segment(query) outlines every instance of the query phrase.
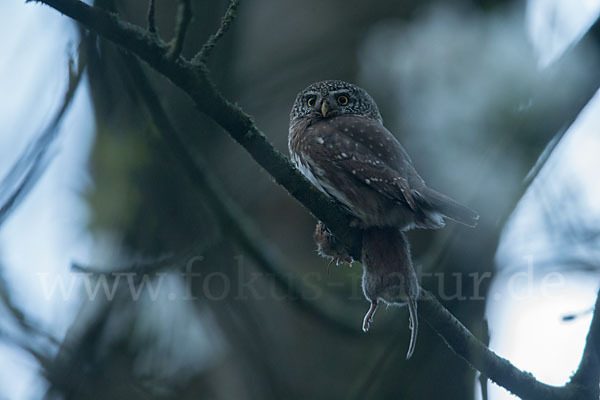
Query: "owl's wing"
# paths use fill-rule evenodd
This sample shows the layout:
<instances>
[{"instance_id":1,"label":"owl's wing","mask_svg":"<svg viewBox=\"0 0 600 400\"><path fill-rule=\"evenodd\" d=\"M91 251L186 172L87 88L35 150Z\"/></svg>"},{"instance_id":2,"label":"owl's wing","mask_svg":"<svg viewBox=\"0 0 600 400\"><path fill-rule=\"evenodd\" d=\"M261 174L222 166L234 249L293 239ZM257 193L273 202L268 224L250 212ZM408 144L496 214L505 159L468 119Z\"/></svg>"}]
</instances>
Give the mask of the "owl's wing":
<instances>
[{"instance_id":1,"label":"owl's wing","mask_svg":"<svg viewBox=\"0 0 600 400\"><path fill-rule=\"evenodd\" d=\"M383 195L391 199L407 203L411 209L416 210L415 196L425 184L412 165L410 158L395 137L382 125L380 121L353 116L343 116L331 119L327 124L319 124L313 132L322 135L316 138L317 143L324 141L323 146L318 146L326 153L325 158L332 161L339 168L343 169L351 176L376 190Z\"/></svg>"},{"instance_id":2,"label":"owl's wing","mask_svg":"<svg viewBox=\"0 0 600 400\"><path fill-rule=\"evenodd\" d=\"M412 189L409 184L408 177L405 171L399 171L392 169L386 165L377 156L362 146L357 146L356 150L348 153L348 157L334 160L336 164L350 175L364 184L371 187L383 195L393 200L406 202L412 210L416 210L415 196Z\"/></svg>"},{"instance_id":3,"label":"owl's wing","mask_svg":"<svg viewBox=\"0 0 600 400\"><path fill-rule=\"evenodd\" d=\"M469 226L475 226L479 217L475 211L428 187L413 166L409 156L392 134L377 120L351 115L342 115L313 124L302 130L298 136L298 153L308 157L304 162L318 175L326 175L330 178L340 175L368 186L392 200L404 202L415 212L428 210ZM344 185L344 180L339 178L333 185Z\"/></svg>"}]
</instances>

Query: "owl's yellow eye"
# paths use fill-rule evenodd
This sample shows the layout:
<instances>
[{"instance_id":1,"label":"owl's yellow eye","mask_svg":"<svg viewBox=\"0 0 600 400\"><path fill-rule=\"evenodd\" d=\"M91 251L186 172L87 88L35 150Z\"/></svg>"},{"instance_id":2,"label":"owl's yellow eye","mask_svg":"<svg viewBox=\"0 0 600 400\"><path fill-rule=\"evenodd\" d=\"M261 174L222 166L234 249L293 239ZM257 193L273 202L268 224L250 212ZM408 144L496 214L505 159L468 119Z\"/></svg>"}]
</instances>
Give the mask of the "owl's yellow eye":
<instances>
[{"instance_id":1,"label":"owl's yellow eye","mask_svg":"<svg viewBox=\"0 0 600 400\"><path fill-rule=\"evenodd\" d=\"M337 101L340 105L344 105L348 104L349 100L347 96L343 95L341 95L337 97Z\"/></svg>"},{"instance_id":2,"label":"owl's yellow eye","mask_svg":"<svg viewBox=\"0 0 600 400\"><path fill-rule=\"evenodd\" d=\"M313 107L314 106L316 101L316 97L314 96L310 96L312 97L309 97L307 101L307 105L310 107Z\"/></svg>"}]
</instances>

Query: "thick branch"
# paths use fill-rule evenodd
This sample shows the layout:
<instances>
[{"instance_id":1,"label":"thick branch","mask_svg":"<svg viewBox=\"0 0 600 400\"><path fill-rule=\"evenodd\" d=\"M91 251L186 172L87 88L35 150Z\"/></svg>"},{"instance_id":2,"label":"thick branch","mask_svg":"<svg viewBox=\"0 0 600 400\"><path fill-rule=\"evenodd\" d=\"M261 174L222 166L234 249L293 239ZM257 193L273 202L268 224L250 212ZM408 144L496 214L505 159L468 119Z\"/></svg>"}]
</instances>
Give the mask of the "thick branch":
<instances>
[{"instance_id":1,"label":"thick branch","mask_svg":"<svg viewBox=\"0 0 600 400\"><path fill-rule=\"evenodd\" d=\"M474 368L499 385L506 388L523 399L542 400L554 400L571 398L565 389L544 384L536 380L532 374L519 370L507 360L499 356L489 349L480 341L458 320L447 310L439 302L431 293L424 291L419 302L419 315L437 332L456 354L463 358Z\"/></svg>"},{"instance_id":2,"label":"thick branch","mask_svg":"<svg viewBox=\"0 0 600 400\"><path fill-rule=\"evenodd\" d=\"M573 376L568 386L581 391L586 394L588 398L598 399L600 396L600 306L600 290L599 292L596 301L592 320L588 334L581 362L576 372Z\"/></svg>"}]
</instances>

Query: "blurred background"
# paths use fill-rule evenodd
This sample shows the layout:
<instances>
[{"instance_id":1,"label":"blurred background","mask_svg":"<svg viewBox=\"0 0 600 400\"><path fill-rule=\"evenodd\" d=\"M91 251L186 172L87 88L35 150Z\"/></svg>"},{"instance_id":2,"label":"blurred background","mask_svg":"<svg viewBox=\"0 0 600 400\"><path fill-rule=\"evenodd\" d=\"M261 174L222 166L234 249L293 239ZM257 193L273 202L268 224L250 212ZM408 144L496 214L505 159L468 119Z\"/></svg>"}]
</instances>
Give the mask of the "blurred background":
<instances>
[{"instance_id":1,"label":"blurred background","mask_svg":"<svg viewBox=\"0 0 600 400\"><path fill-rule=\"evenodd\" d=\"M276 183L227 134L195 109L191 101L163 77L131 58L48 7L11 0L0 2L0 224L0 399L283 399L440 399L481 399L479 377L423 322L413 358L404 360L410 332L405 308L380 310L368 335L359 328L368 305L360 290L361 265L333 267L327 274L327 261L317 256L312 238L315 219ZM443 231L410 231L414 262L427 287L476 335L486 341L485 318L489 321L490 348L544 382L557 385L565 384L579 363L599 283L600 191L597 172L600 167L600 101L593 97L600 84L600 35L596 26L600 0L328 1L277 2L257 0L241 4L237 20L209 58L210 73L223 93L250 114L276 148L287 155L288 114L296 94L313 81L342 78L365 88L379 104L386 126L400 139L429 185L480 211L480 224L473 230L450 223ZM158 134L137 78L147 79L190 153L205 166L207 185L192 183ZM190 58L216 29L228 3L222 0L192 0L194 15L182 54ZM118 11L122 18L145 27L147 3L143 1L97 0L96 5ZM167 41L173 34L177 2L156 0L157 32ZM505 390L489 383L489 399L512 398Z\"/></svg>"}]
</instances>

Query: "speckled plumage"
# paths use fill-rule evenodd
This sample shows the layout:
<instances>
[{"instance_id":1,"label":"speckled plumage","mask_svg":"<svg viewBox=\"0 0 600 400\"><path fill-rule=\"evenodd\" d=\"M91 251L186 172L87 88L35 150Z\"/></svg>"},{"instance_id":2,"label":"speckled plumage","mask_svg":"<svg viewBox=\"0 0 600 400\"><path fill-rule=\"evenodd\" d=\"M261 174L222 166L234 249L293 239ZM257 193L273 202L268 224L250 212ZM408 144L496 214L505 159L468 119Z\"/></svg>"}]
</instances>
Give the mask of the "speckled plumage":
<instances>
[{"instance_id":1,"label":"speckled plumage","mask_svg":"<svg viewBox=\"0 0 600 400\"><path fill-rule=\"evenodd\" d=\"M470 226L475 226L478 217L477 213L447 197L427 187L413 166L410 158L398 141L384 126L376 104L366 91L351 84L340 81L324 81L313 84L298 94L290 115L289 146L291 158L301 172L319 189L345 206L360 222L362 227L379 226L394 226L404 230L414 227L437 228L444 226L444 216ZM336 99L345 95L349 102L344 106ZM326 116L322 113L324 103L327 109ZM310 98L314 99L312 106L308 104Z\"/></svg>"}]
</instances>

